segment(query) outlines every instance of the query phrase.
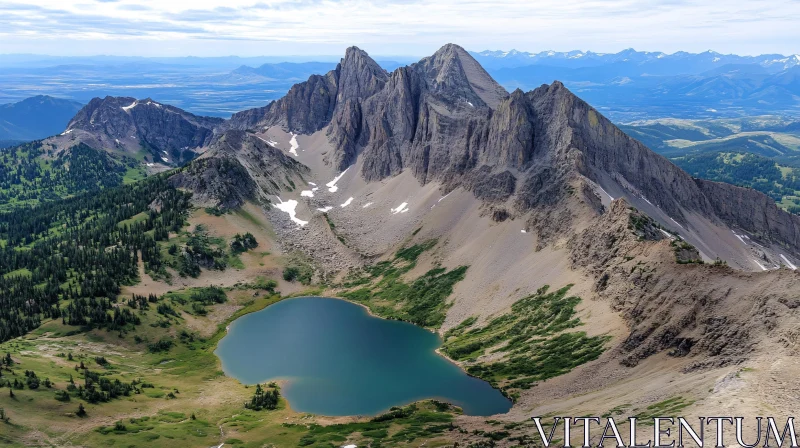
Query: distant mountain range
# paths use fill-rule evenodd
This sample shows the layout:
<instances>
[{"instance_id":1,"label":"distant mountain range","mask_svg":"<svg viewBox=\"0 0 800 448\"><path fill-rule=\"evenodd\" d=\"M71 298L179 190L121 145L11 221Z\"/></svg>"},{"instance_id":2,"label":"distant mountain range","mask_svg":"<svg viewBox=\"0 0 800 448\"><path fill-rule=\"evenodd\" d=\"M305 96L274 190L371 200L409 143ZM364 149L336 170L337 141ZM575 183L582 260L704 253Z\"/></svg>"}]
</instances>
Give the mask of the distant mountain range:
<instances>
[{"instance_id":1,"label":"distant mountain range","mask_svg":"<svg viewBox=\"0 0 800 448\"><path fill-rule=\"evenodd\" d=\"M609 54L577 51L528 53L516 51L485 51L471 54L507 89L520 88L526 91L557 79L592 103L617 122L666 117L683 118L718 118L765 114L800 115L800 56L775 54L755 56L725 55L711 51L697 54L682 52L672 54L630 50Z\"/></svg>"},{"instance_id":2,"label":"distant mountain range","mask_svg":"<svg viewBox=\"0 0 800 448\"><path fill-rule=\"evenodd\" d=\"M661 118L709 119L771 114L800 117L800 55L769 54L756 56L726 55L711 51L700 53L677 52L673 54L629 49L611 54L582 51L555 52L485 51L470 53L498 83L509 91L519 88L526 91L557 80L593 104L607 116L618 123ZM86 103L94 97L115 96L145 98L174 105L197 115L228 117L236 111L261 106L284 95L292 85L335 68L338 58L320 56L311 61L288 57L235 58L134 58L112 57L79 58L0 55L0 102L18 101L42 92ZM402 57L380 57L376 61L384 70L391 71L410 62ZM52 79L69 80L53 84Z\"/></svg>"},{"instance_id":3,"label":"distant mountain range","mask_svg":"<svg viewBox=\"0 0 800 448\"><path fill-rule=\"evenodd\" d=\"M484 67L490 70L536 65L545 65L569 68L585 68L620 63L627 63L633 65L644 66L650 75L697 74L727 65L758 65L769 71L774 73L800 65L800 55L792 55L768 54L756 56L740 56L732 54L725 55L710 50L702 53L677 52L672 54L660 52L638 51L631 48L615 53L597 53L590 51L583 52L578 50L565 52L545 51L537 53L524 52L515 50L470 52Z\"/></svg>"},{"instance_id":4,"label":"distant mountain range","mask_svg":"<svg viewBox=\"0 0 800 448\"><path fill-rule=\"evenodd\" d=\"M19 102L0 105L0 147L8 146L15 141L26 141L44 138L62 132L70 120L83 105L79 102L47 96L35 96ZM4 144L3 141L10 142Z\"/></svg>"}]
</instances>

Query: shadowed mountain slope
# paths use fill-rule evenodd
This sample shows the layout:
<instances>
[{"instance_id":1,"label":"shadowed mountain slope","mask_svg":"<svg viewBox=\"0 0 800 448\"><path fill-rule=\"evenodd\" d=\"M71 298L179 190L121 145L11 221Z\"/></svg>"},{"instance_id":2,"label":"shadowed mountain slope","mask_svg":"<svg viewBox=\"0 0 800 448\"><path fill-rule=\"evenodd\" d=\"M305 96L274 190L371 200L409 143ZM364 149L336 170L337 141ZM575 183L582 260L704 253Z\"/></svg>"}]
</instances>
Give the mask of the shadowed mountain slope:
<instances>
[{"instance_id":1,"label":"shadowed mountain slope","mask_svg":"<svg viewBox=\"0 0 800 448\"><path fill-rule=\"evenodd\" d=\"M15 103L0 105L0 140L14 140L23 141L41 139L62 131L65 125L82 106L80 102L40 95Z\"/></svg>"}]
</instances>

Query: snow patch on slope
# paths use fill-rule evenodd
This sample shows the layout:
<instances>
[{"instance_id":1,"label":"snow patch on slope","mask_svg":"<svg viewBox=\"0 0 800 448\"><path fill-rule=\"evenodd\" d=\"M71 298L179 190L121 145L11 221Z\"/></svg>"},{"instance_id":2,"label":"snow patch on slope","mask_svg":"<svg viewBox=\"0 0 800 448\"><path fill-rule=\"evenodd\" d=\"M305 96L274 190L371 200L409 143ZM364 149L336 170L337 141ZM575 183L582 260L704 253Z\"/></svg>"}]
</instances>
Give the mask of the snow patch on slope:
<instances>
[{"instance_id":1,"label":"snow patch on slope","mask_svg":"<svg viewBox=\"0 0 800 448\"><path fill-rule=\"evenodd\" d=\"M793 270L797 270L797 267L786 257L782 254L780 254L780 256L784 261L789 268Z\"/></svg>"},{"instance_id":2,"label":"snow patch on slope","mask_svg":"<svg viewBox=\"0 0 800 448\"><path fill-rule=\"evenodd\" d=\"M326 184L328 188L329 192L334 193L338 191L338 187L337 185L338 181L342 178L349 169L350 168L347 168L335 178L331 181Z\"/></svg>"},{"instance_id":3,"label":"snow patch on slope","mask_svg":"<svg viewBox=\"0 0 800 448\"><path fill-rule=\"evenodd\" d=\"M300 226L305 226L309 221L303 221L296 217L296 208L299 202L295 200L289 200L285 202L278 196L279 204L274 205L276 208L288 214L291 220Z\"/></svg>"},{"instance_id":4,"label":"snow patch on slope","mask_svg":"<svg viewBox=\"0 0 800 448\"><path fill-rule=\"evenodd\" d=\"M398 207L391 209L392 214L404 213L408 211L408 203L406 202L401 203Z\"/></svg>"},{"instance_id":5,"label":"snow patch on slope","mask_svg":"<svg viewBox=\"0 0 800 448\"><path fill-rule=\"evenodd\" d=\"M290 141L290 143L291 147L290 147L289 151L293 156L297 157L298 155L297 150L299 147L299 145L297 141L297 134L291 133L292 137Z\"/></svg>"}]
</instances>

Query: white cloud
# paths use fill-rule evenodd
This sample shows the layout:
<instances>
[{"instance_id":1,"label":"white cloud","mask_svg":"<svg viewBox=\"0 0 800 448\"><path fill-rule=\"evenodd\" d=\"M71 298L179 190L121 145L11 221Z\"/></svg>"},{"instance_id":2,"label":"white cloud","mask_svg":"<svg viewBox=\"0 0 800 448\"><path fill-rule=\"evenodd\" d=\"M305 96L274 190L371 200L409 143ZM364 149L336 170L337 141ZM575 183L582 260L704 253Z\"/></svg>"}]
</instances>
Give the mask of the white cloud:
<instances>
[{"instance_id":1,"label":"white cloud","mask_svg":"<svg viewBox=\"0 0 800 448\"><path fill-rule=\"evenodd\" d=\"M514 48L529 50L590 48L595 51L615 51L629 47L671 52L679 50L700 51L712 48L722 52L750 53L775 52L791 54L800 52L795 43L800 41L800 2L792 0L596 0L566 2L562 0L516 1L462 0L383 0L372 2L356 0L273 0L261 3L256 0L155 0L83 1L40 0L16 3L12 0L0 5L0 53L24 52L74 54L116 53L130 55L194 55L338 54L347 46L356 44L375 54L429 54L444 43L454 42L471 49Z\"/></svg>"}]
</instances>

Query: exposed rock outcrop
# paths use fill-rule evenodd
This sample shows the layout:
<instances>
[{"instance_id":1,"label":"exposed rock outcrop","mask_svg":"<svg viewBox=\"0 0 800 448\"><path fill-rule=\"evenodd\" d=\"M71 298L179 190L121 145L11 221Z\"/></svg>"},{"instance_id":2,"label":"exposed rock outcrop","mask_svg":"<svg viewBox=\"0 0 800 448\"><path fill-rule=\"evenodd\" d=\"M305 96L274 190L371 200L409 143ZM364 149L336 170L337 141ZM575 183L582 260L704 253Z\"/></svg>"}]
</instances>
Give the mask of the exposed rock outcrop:
<instances>
[{"instance_id":1,"label":"exposed rock outcrop","mask_svg":"<svg viewBox=\"0 0 800 448\"><path fill-rule=\"evenodd\" d=\"M278 194L283 190L294 190L297 184L303 182L302 176L308 173L308 168L293 159L256 136L245 131L229 130L220 135L201 158L193 161L169 180L177 187L193 191L193 200L199 204L227 209L239 207L247 200L268 204L270 200L269 196Z\"/></svg>"},{"instance_id":2,"label":"exposed rock outcrop","mask_svg":"<svg viewBox=\"0 0 800 448\"><path fill-rule=\"evenodd\" d=\"M615 309L623 313L631 332L617 349L623 365L632 366L651 355L666 350L672 356L690 356L695 358L688 368L717 367L740 363L748 357L758 341L771 336L770 331L779 326L790 326L797 312L784 304L792 298L796 274L786 269L768 275L735 271L727 266L665 263L675 250L675 244L651 231L652 239L643 239L635 223L649 221L648 217L633 209L624 200L614 201L610 210L572 238L569 244L571 261L576 266L585 269L598 281L596 291L598 295L610 301Z\"/></svg>"},{"instance_id":3,"label":"exposed rock outcrop","mask_svg":"<svg viewBox=\"0 0 800 448\"><path fill-rule=\"evenodd\" d=\"M771 198L753 189L738 187L723 183L709 181L701 179L693 179L708 200L712 211L725 221L752 232L763 240L777 243L793 250L800 247L800 217L787 213L779 208Z\"/></svg>"},{"instance_id":4,"label":"exposed rock outcrop","mask_svg":"<svg viewBox=\"0 0 800 448\"><path fill-rule=\"evenodd\" d=\"M617 196L639 199L664 215L657 218L688 228L690 215L699 216L713 224L744 229L768 243L778 243L794 253L800 253L800 218L779 210L769 198L755 191L695 180L671 162L630 137L557 81L526 93L518 90L508 95L463 48L449 43L431 56L388 75L360 49L351 48L334 71L294 86L286 97L265 108L236 114L230 125L240 128L281 125L292 131L310 133L326 128L333 149L325 159L340 171L362 158L362 176L368 181L375 181L410 170L421 183L440 181L448 190L463 186L484 201L496 202L513 199L516 215L558 202L574 188L576 177L585 177L597 185L613 186Z\"/></svg>"},{"instance_id":5,"label":"exposed rock outcrop","mask_svg":"<svg viewBox=\"0 0 800 448\"><path fill-rule=\"evenodd\" d=\"M69 122L64 137L75 137L98 149L118 149L133 153L143 149L152 153L155 161L171 164L184 162L193 158L196 150L208 144L214 136L213 129L223 123L223 119L196 116L175 107L158 103L150 99L139 100L127 97L94 98Z\"/></svg>"}]
</instances>

